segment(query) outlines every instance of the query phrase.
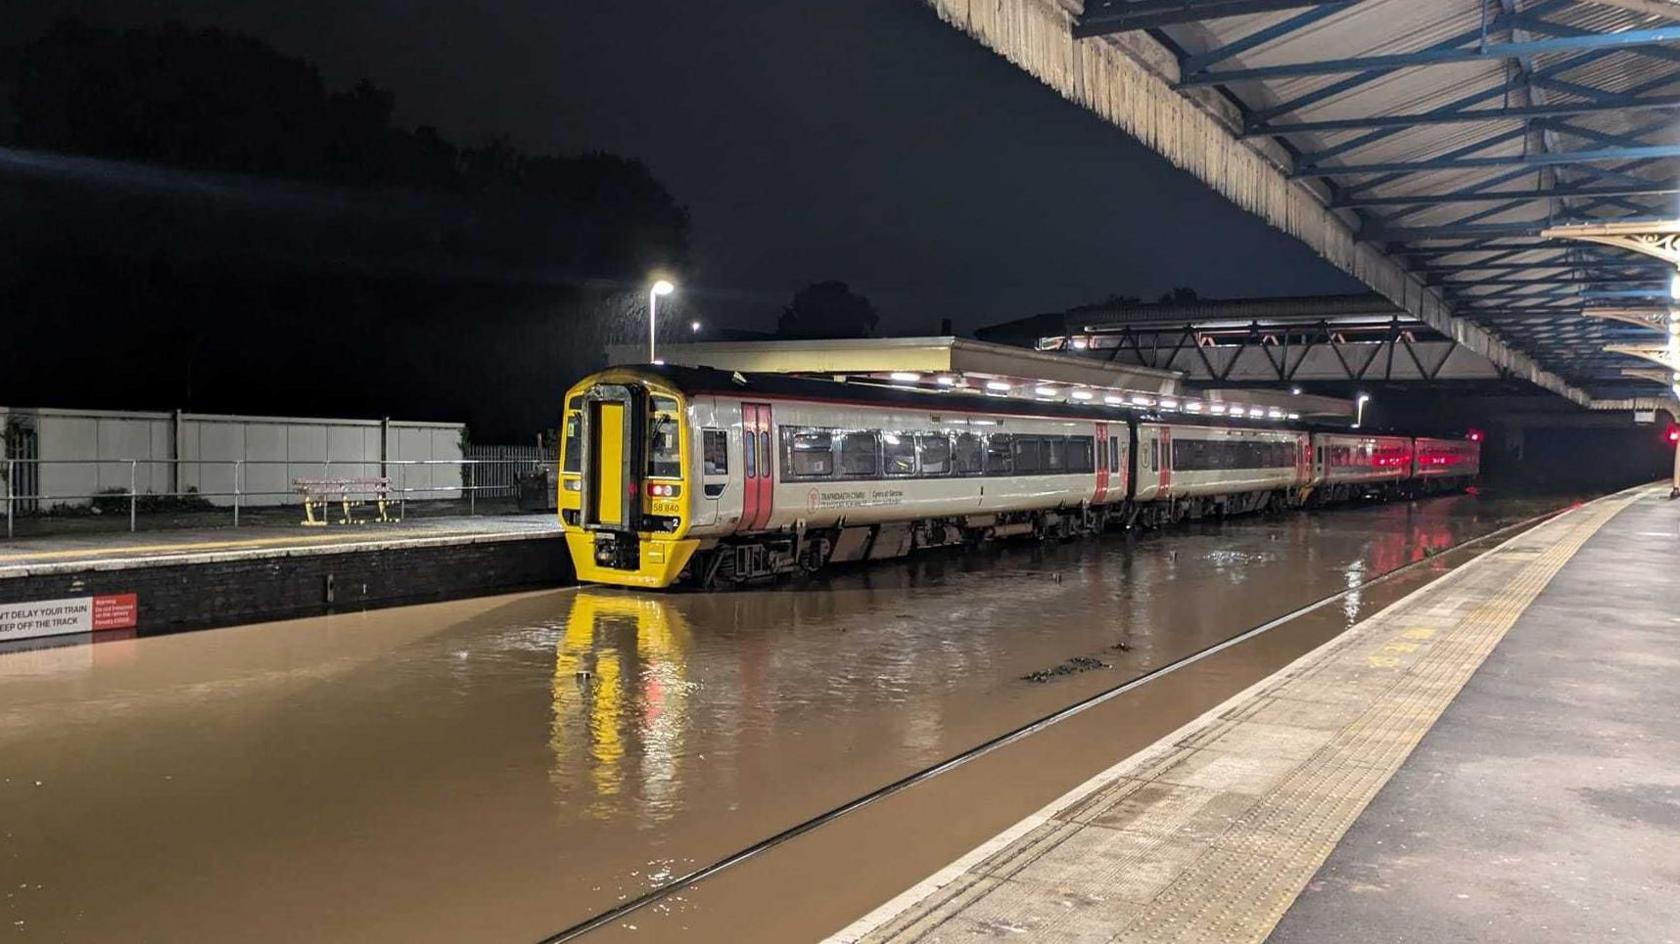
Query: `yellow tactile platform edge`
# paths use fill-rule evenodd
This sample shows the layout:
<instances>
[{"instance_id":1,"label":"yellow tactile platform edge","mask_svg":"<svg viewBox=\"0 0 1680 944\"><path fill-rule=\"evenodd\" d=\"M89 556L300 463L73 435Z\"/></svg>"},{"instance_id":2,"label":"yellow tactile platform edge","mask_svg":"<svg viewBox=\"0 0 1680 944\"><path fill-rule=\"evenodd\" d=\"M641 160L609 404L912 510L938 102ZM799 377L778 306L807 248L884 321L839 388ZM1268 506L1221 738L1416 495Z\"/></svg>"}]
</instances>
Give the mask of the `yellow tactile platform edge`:
<instances>
[{"instance_id":1,"label":"yellow tactile platform edge","mask_svg":"<svg viewBox=\"0 0 1680 944\"><path fill-rule=\"evenodd\" d=\"M949 942L1005 939L1066 942L1184 942L1232 944L1263 941L1344 834L1526 608L1579 548L1612 517L1647 492L1636 491L1600 499L1526 532L1394 604L1134 758L1111 769L831 939L849 942Z\"/></svg>"}]
</instances>

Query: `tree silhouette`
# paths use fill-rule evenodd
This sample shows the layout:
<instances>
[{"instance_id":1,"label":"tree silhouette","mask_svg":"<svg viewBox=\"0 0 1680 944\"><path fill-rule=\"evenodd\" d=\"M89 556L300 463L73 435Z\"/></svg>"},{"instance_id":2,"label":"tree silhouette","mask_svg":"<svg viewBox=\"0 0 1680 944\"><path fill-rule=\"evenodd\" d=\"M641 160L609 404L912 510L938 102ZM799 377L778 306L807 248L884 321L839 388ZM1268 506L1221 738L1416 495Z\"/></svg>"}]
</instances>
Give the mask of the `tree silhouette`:
<instances>
[{"instance_id":1,"label":"tree silhouette","mask_svg":"<svg viewBox=\"0 0 1680 944\"><path fill-rule=\"evenodd\" d=\"M852 291L844 281L824 281L812 283L795 294L778 319L776 337L786 339L863 338L871 336L879 320L873 304L865 297Z\"/></svg>"},{"instance_id":2,"label":"tree silhouette","mask_svg":"<svg viewBox=\"0 0 1680 944\"><path fill-rule=\"evenodd\" d=\"M315 66L240 33L170 24L116 31L66 18L0 56L0 83L9 87L11 127L1 141L38 152L119 161L90 173L27 173L0 165L0 207L6 208L8 237L0 241L0 310L18 314L15 342L33 355L0 372L0 401L75 406L414 416L465 420L489 436L513 438L554 424L554 390L601 362L604 345L635 326L616 314L652 268L681 272L688 258L690 215L640 161L614 154L528 154L503 136L461 146L434 128L395 126L393 93L365 80L341 90L327 87ZM323 351L352 349L354 372Z\"/></svg>"}]
</instances>

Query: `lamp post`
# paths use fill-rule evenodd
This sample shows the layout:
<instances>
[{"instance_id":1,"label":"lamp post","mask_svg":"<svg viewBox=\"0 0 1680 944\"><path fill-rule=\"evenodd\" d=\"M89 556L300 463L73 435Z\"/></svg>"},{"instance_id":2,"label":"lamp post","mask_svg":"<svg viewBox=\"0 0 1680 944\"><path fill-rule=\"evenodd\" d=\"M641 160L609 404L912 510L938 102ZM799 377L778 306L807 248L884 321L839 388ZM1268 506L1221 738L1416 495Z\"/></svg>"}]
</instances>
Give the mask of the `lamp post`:
<instances>
[{"instance_id":1,"label":"lamp post","mask_svg":"<svg viewBox=\"0 0 1680 944\"><path fill-rule=\"evenodd\" d=\"M1357 399L1357 409L1356 420L1352 427L1356 429L1361 427L1363 420L1363 413L1366 403L1371 399L1368 394L1360 393Z\"/></svg>"},{"instance_id":2,"label":"lamp post","mask_svg":"<svg viewBox=\"0 0 1680 944\"><path fill-rule=\"evenodd\" d=\"M650 362L657 362L656 347L657 299L661 296L669 295L673 292L675 287L670 281L663 279L658 279L651 286L649 292L649 352Z\"/></svg>"}]
</instances>

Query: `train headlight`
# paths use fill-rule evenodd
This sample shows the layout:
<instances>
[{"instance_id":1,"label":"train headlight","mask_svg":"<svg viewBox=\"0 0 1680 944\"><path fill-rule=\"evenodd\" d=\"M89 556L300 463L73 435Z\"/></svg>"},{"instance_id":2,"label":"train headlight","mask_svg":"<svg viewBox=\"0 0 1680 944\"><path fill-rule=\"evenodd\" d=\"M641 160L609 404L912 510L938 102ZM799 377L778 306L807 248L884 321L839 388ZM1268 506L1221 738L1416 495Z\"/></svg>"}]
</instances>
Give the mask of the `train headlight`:
<instances>
[{"instance_id":1,"label":"train headlight","mask_svg":"<svg viewBox=\"0 0 1680 944\"><path fill-rule=\"evenodd\" d=\"M681 492L681 486L674 484L656 483L650 485L648 490L650 495L655 497L672 498L680 496Z\"/></svg>"},{"instance_id":2,"label":"train headlight","mask_svg":"<svg viewBox=\"0 0 1680 944\"><path fill-rule=\"evenodd\" d=\"M568 491L581 491L581 479L577 478L567 478L563 480L563 488Z\"/></svg>"}]
</instances>

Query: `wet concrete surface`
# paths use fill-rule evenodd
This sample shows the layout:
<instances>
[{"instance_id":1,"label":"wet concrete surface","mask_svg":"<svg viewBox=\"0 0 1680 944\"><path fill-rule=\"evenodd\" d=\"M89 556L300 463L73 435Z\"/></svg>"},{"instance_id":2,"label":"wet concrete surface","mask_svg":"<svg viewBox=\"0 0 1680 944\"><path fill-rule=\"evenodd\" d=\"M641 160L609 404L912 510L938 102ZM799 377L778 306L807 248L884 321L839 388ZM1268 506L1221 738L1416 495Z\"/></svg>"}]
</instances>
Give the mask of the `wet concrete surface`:
<instances>
[{"instance_id":1,"label":"wet concrete surface","mask_svg":"<svg viewBox=\"0 0 1680 944\"><path fill-rule=\"evenodd\" d=\"M1680 717L1674 711L1674 684L1680 669L1680 504L1652 497L1629 507L1585 545L1520 618L1407 761L1350 830L1268 939L1275 944L1316 944L1354 940L1406 942L1542 942L1621 941L1669 944L1680 940Z\"/></svg>"},{"instance_id":2,"label":"wet concrete surface","mask_svg":"<svg viewBox=\"0 0 1680 944\"><path fill-rule=\"evenodd\" d=\"M717 595L578 590L517 595L0 656L0 918L21 941L143 936L160 940L534 940L873 788L1308 602L1561 502L1465 497L1198 525L1161 534L948 554L848 571L820 582ZM856 816L640 913L602 939L805 940L837 928L1037 806L1367 614L1386 597L1359 593L1157 692L1154 686ZM1092 658L1103 666L1029 682L1023 676Z\"/></svg>"}]
</instances>

